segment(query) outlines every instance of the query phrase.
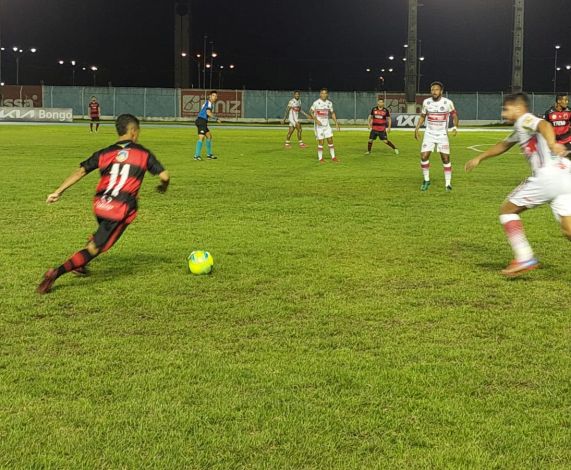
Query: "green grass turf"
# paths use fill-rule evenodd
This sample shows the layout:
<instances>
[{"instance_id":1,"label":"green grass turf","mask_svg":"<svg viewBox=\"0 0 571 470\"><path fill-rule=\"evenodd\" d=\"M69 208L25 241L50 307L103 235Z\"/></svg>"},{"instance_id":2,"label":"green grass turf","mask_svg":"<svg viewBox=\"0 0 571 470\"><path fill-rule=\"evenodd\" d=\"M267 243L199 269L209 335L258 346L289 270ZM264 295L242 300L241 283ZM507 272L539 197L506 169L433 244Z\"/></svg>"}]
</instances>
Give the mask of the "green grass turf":
<instances>
[{"instance_id":1,"label":"green grass turf","mask_svg":"<svg viewBox=\"0 0 571 470\"><path fill-rule=\"evenodd\" d=\"M569 468L571 460L570 244L563 239L547 207L524 215L528 235L544 267L518 280L505 280L498 272L512 257L496 217L504 196L529 173L525 163L515 150L467 175L460 168L475 153L467 146L492 143L504 133L465 133L453 140L454 192L444 193L441 164L432 157L433 186L427 194L420 193L418 146L411 133L395 132L392 137L402 150L398 158L377 142L372 156L364 156L366 132L337 132L336 142L341 164L317 165L310 130L304 135L313 148L282 150L283 131L214 129L218 161L193 162L194 129L143 128L141 142L154 150L173 176L167 195L154 193L155 182L148 176L141 192L140 215L115 248L92 263L90 278L62 277L51 295L40 297L33 292L43 272L81 247L94 227L90 201L98 177L91 175L67 192L58 205L46 206L44 199L91 152L114 141L110 126L91 136L84 127L1 127L0 135L1 176L0 223L0 467L5 468L455 468ZM185 259L193 249L208 249L215 258L215 273L204 278L186 274Z\"/></svg>"}]
</instances>

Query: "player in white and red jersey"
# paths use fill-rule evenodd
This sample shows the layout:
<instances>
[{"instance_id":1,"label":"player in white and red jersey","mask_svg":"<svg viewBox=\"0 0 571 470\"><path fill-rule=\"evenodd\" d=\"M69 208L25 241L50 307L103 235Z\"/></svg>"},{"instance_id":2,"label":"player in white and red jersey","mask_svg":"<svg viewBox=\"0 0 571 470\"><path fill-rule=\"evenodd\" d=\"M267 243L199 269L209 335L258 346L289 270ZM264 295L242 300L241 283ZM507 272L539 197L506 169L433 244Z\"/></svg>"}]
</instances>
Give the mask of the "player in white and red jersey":
<instances>
[{"instance_id":1,"label":"player in white and red jersey","mask_svg":"<svg viewBox=\"0 0 571 470\"><path fill-rule=\"evenodd\" d=\"M508 96L504 100L502 118L514 123L514 132L508 137L480 155L466 163L466 171L473 171L483 160L503 154L518 142L532 169L532 176L511 193L501 207L500 221L503 226L515 256L514 260L502 273L508 276L515 276L538 267L538 263L525 235L520 215L523 211L549 203L556 218L560 223L564 235L571 241L571 162L565 157L568 152L563 144L557 142L554 129L548 122L535 116L529 112L529 101L527 95L520 93Z\"/></svg>"},{"instance_id":2,"label":"player in white and red jersey","mask_svg":"<svg viewBox=\"0 0 571 470\"><path fill-rule=\"evenodd\" d=\"M327 140L330 154L333 162L338 162L338 159L336 158L333 140L333 131L330 124L330 116L334 120L337 130L340 130L335 111L334 110L332 102L328 99L328 89L323 87L320 91L320 98L314 102L310 109L311 118L313 119L315 124L314 127L316 138L318 142L318 159L320 163L324 163L323 154L323 150L324 140Z\"/></svg>"},{"instance_id":3,"label":"player in white and red jersey","mask_svg":"<svg viewBox=\"0 0 571 470\"><path fill-rule=\"evenodd\" d=\"M450 148L448 136L450 115L452 116L454 126L451 130L454 136L457 134L458 118L454 105L452 101L442 96L444 88L442 82L433 82L431 85L431 98L424 100L420 119L415 130L415 138L419 141L419 129L426 121L426 128L421 149L421 166L423 174L423 182L421 187L421 191L427 191L430 185L430 166L429 159L432 152L435 148L440 153L444 169L446 191L451 191L452 166L450 160Z\"/></svg>"},{"instance_id":4,"label":"player in white and red jersey","mask_svg":"<svg viewBox=\"0 0 571 470\"><path fill-rule=\"evenodd\" d=\"M284 125L288 119L289 125L288 133L287 135L285 145L286 148L291 148L291 137L296 129L300 148L306 148L307 146L302 139L302 127L299 118L300 113L304 115L308 118L310 118L310 116L302 110L301 97L300 91L295 90L293 94L293 98L288 103L283 121Z\"/></svg>"}]
</instances>

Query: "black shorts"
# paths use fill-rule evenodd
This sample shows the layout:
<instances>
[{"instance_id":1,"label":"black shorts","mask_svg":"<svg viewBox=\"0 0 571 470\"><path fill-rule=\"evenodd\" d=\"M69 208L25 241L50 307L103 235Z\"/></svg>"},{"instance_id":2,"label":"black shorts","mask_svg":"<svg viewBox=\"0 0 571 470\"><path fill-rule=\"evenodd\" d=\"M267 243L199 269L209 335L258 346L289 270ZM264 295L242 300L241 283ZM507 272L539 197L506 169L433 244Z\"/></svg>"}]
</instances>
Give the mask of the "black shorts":
<instances>
[{"instance_id":1,"label":"black shorts","mask_svg":"<svg viewBox=\"0 0 571 470\"><path fill-rule=\"evenodd\" d=\"M571 151L571 142L564 144L567 150Z\"/></svg>"},{"instance_id":2,"label":"black shorts","mask_svg":"<svg viewBox=\"0 0 571 470\"><path fill-rule=\"evenodd\" d=\"M378 138L383 141L388 140L386 131L379 131L371 130L369 138L370 140L374 140L377 138Z\"/></svg>"},{"instance_id":3,"label":"black shorts","mask_svg":"<svg viewBox=\"0 0 571 470\"><path fill-rule=\"evenodd\" d=\"M116 243L130 223L137 217L137 210L133 210L128 213L125 219L121 220L114 220L98 218L99 227L93 235L91 239L97 248L102 252L106 252Z\"/></svg>"},{"instance_id":4,"label":"black shorts","mask_svg":"<svg viewBox=\"0 0 571 470\"><path fill-rule=\"evenodd\" d=\"M98 116L91 116L91 121L94 122L98 122L100 121L100 117Z\"/></svg>"},{"instance_id":5,"label":"black shorts","mask_svg":"<svg viewBox=\"0 0 571 470\"><path fill-rule=\"evenodd\" d=\"M208 126L208 121L205 119L200 117L196 119L195 124L198 130L198 134L201 135L205 135L210 132Z\"/></svg>"}]
</instances>

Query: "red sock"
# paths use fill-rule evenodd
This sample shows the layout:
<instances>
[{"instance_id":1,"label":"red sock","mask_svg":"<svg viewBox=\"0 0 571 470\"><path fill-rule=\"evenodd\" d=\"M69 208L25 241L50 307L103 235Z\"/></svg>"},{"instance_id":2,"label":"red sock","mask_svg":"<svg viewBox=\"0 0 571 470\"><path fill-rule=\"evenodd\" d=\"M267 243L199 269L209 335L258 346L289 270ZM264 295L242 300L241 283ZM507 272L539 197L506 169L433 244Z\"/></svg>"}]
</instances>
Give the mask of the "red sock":
<instances>
[{"instance_id":1,"label":"red sock","mask_svg":"<svg viewBox=\"0 0 571 470\"><path fill-rule=\"evenodd\" d=\"M88 264L95 256L91 255L87 249L77 252L73 255L63 264L57 268L57 277L59 277L66 273L78 268L82 267Z\"/></svg>"}]
</instances>

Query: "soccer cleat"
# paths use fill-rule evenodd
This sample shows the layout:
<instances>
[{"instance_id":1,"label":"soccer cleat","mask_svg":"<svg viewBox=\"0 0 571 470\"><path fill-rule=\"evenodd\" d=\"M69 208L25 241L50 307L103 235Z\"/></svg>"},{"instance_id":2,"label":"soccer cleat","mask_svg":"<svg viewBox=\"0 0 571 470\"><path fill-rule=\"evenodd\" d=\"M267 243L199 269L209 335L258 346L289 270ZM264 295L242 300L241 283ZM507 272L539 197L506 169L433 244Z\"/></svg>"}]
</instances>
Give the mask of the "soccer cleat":
<instances>
[{"instance_id":1,"label":"soccer cleat","mask_svg":"<svg viewBox=\"0 0 571 470\"><path fill-rule=\"evenodd\" d=\"M196 156L192 157L194 158L194 160L198 161L202 161L202 160L201 156L194 155Z\"/></svg>"},{"instance_id":2,"label":"soccer cleat","mask_svg":"<svg viewBox=\"0 0 571 470\"><path fill-rule=\"evenodd\" d=\"M300 143L299 146L301 148L306 148L310 147L308 145L304 143Z\"/></svg>"},{"instance_id":3,"label":"soccer cleat","mask_svg":"<svg viewBox=\"0 0 571 470\"><path fill-rule=\"evenodd\" d=\"M363 154L365 155L370 155L371 153L371 151L368 151Z\"/></svg>"},{"instance_id":4,"label":"soccer cleat","mask_svg":"<svg viewBox=\"0 0 571 470\"><path fill-rule=\"evenodd\" d=\"M218 158L215 155L211 154L207 156L207 159L210 160L215 160Z\"/></svg>"},{"instance_id":5,"label":"soccer cleat","mask_svg":"<svg viewBox=\"0 0 571 470\"><path fill-rule=\"evenodd\" d=\"M335 163L339 163L339 160L335 157L334 157L330 160Z\"/></svg>"},{"instance_id":6,"label":"soccer cleat","mask_svg":"<svg viewBox=\"0 0 571 470\"><path fill-rule=\"evenodd\" d=\"M447 185L445 189L447 191L445 192L450 192L452 191L452 187L451 185Z\"/></svg>"},{"instance_id":7,"label":"soccer cleat","mask_svg":"<svg viewBox=\"0 0 571 470\"><path fill-rule=\"evenodd\" d=\"M515 277L528 271L530 271L539 268L539 261L535 258L526 261L520 262L513 260L506 268L502 270L502 274L508 277Z\"/></svg>"},{"instance_id":8,"label":"soccer cleat","mask_svg":"<svg viewBox=\"0 0 571 470\"><path fill-rule=\"evenodd\" d=\"M431 182L429 181L423 181L422 185L421 186L420 190L423 191L423 192L428 190L430 186Z\"/></svg>"},{"instance_id":9,"label":"soccer cleat","mask_svg":"<svg viewBox=\"0 0 571 470\"><path fill-rule=\"evenodd\" d=\"M325 159L322 158L317 161L320 163L325 163Z\"/></svg>"},{"instance_id":10,"label":"soccer cleat","mask_svg":"<svg viewBox=\"0 0 571 470\"><path fill-rule=\"evenodd\" d=\"M53 285L57 278L57 271L54 269L50 269L44 274L43 279L39 285L36 290L38 294L46 294L50 292Z\"/></svg>"},{"instance_id":11,"label":"soccer cleat","mask_svg":"<svg viewBox=\"0 0 571 470\"><path fill-rule=\"evenodd\" d=\"M84 277L89 275L89 273L88 269L84 266L77 268L72 270L71 273L79 277Z\"/></svg>"},{"instance_id":12,"label":"soccer cleat","mask_svg":"<svg viewBox=\"0 0 571 470\"><path fill-rule=\"evenodd\" d=\"M394 153L395 155L399 155L400 153L399 149L394 149Z\"/></svg>"},{"instance_id":13,"label":"soccer cleat","mask_svg":"<svg viewBox=\"0 0 571 470\"><path fill-rule=\"evenodd\" d=\"M286 148L290 148L293 146L289 143L285 143L284 146Z\"/></svg>"}]
</instances>

